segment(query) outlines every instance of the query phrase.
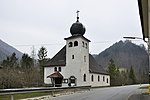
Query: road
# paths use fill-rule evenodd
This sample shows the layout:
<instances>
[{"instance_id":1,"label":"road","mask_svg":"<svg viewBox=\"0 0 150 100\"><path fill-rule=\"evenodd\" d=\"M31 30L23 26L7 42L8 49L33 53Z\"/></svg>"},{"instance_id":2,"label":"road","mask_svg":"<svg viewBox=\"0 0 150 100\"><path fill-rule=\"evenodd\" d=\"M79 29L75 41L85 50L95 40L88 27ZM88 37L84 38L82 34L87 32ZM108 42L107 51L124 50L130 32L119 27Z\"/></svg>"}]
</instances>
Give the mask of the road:
<instances>
[{"instance_id":1,"label":"road","mask_svg":"<svg viewBox=\"0 0 150 100\"><path fill-rule=\"evenodd\" d=\"M82 93L76 93L69 95L65 95L57 97L52 98L50 99L46 99L49 100L128 100L128 98L132 95L137 93L140 92L140 89L137 89L141 86L139 85L133 85L129 86L125 86L115 87L102 88L94 89L90 91Z\"/></svg>"}]
</instances>

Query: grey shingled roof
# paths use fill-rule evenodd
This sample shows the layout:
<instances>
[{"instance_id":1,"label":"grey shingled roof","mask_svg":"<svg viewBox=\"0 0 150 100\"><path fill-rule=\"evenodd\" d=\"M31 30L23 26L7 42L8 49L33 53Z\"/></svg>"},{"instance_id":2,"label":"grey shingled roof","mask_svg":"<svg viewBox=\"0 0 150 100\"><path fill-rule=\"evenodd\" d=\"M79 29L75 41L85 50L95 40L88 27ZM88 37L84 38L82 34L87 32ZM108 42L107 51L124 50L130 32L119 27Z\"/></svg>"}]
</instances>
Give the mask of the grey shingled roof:
<instances>
[{"instance_id":1,"label":"grey shingled roof","mask_svg":"<svg viewBox=\"0 0 150 100\"><path fill-rule=\"evenodd\" d=\"M48 67L59 66L65 66L66 64L66 46L64 46L51 60L45 65L44 66L44 67Z\"/></svg>"},{"instance_id":2,"label":"grey shingled roof","mask_svg":"<svg viewBox=\"0 0 150 100\"><path fill-rule=\"evenodd\" d=\"M64 40L71 39L75 38L80 37L88 41L88 42L92 42L90 40L81 35L74 35L67 38L63 38L66 39Z\"/></svg>"},{"instance_id":3,"label":"grey shingled roof","mask_svg":"<svg viewBox=\"0 0 150 100\"><path fill-rule=\"evenodd\" d=\"M98 65L98 64L95 59L90 53L89 55L89 69L91 73L104 74L108 75L108 74L104 69L102 66Z\"/></svg>"},{"instance_id":4,"label":"grey shingled roof","mask_svg":"<svg viewBox=\"0 0 150 100\"><path fill-rule=\"evenodd\" d=\"M63 75L57 71L52 74L46 77L49 78L63 78Z\"/></svg>"},{"instance_id":5,"label":"grey shingled roof","mask_svg":"<svg viewBox=\"0 0 150 100\"><path fill-rule=\"evenodd\" d=\"M44 66L44 67L48 67L61 66L65 66L66 64L66 46L64 46L50 61L45 65ZM103 67L98 65L98 64L94 58L90 53L89 56L89 71L92 73L104 74L108 74L103 68Z\"/></svg>"}]
</instances>

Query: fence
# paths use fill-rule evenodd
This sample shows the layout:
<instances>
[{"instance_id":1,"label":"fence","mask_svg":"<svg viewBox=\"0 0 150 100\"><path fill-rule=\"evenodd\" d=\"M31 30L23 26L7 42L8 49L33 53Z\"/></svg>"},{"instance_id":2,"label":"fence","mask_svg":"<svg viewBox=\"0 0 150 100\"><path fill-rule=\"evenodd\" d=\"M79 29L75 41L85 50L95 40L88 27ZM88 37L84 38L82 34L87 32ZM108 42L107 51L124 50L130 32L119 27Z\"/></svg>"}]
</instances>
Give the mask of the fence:
<instances>
[{"instance_id":1,"label":"fence","mask_svg":"<svg viewBox=\"0 0 150 100\"><path fill-rule=\"evenodd\" d=\"M37 92L51 92L54 97L56 93L72 92L81 91L83 91L88 90L88 92L91 88L91 86L75 86L73 87L48 87L34 88L25 88L11 89L0 89L0 95L10 95L10 100L14 100L14 99L13 95L16 94L26 93Z\"/></svg>"}]
</instances>

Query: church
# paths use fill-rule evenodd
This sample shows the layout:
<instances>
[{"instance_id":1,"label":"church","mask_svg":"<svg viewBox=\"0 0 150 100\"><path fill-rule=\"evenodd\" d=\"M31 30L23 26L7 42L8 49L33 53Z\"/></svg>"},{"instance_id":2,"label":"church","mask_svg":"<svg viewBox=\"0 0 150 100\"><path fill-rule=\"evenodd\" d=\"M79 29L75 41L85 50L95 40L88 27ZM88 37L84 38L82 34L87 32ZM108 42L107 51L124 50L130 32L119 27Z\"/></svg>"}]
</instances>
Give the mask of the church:
<instances>
[{"instance_id":1,"label":"church","mask_svg":"<svg viewBox=\"0 0 150 100\"><path fill-rule=\"evenodd\" d=\"M99 65L91 54L89 54L89 44L91 41L85 37L84 36L86 30L82 23L79 22L79 14L78 16L79 11L77 11L77 21L74 23L72 25L70 29L71 36L63 39L66 41L66 45L50 60L47 64L43 66L44 68L44 82L45 84L49 84L55 87L59 87L76 86L90 86L94 87L101 86L110 86L110 75Z\"/></svg>"}]
</instances>

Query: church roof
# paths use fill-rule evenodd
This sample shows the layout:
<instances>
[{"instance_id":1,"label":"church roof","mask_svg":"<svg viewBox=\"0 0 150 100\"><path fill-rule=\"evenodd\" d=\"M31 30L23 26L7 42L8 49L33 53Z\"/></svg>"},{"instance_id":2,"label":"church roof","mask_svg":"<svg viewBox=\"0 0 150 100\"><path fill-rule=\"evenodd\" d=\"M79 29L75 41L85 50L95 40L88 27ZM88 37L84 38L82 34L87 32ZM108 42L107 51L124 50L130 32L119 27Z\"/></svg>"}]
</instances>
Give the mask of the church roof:
<instances>
[{"instance_id":1,"label":"church roof","mask_svg":"<svg viewBox=\"0 0 150 100\"><path fill-rule=\"evenodd\" d=\"M48 67L61 66L66 66L66 46L64 46L50 61L45 65L44 66L44 67ZM108 74L103 68L103 67L98 65L98 64L94 58L90 53L89 56L89 70L91 73L104 74Z\"/></svg>"},{"instance_id":2,"label":"church roof","mask_svg":"<svg viewBox=\"0 0 150 100\"><path fill-rule=\"evenodd\" d=\"M46 77L49 78L63 78L62 74L57 71L58 72L55 72L52 74Z\"/></svg>"},{"instance_id":3,"label":"church roof","mask_svg":"<svg viewBox=\"0 0 150 100\"><path fill-rule=\"evenodd\" d=\"M44 66L44 67L48 67L59 66L65 66L66 64L66 46L64 46L51 60L45 65Z\"/></svg>"},{"instance_id":4,"label":"church roof","mask_svg":"<svg viewBox=\"0 0 150 100\"><path fill-rule=\"evenodd\" d=\"M91 73L104 74L108 74L104 69L102 66L98 65L98 64L95 59L90 53L89 56L89 69Z\"/></svg>"},{"instance_id":5,"label":"church roof","mask_svg":"<svg viewBox=\"0 0 150 100\"><path fill-rule=\"evenodd\" d=\"M64 38L65 40L70 39L76 38L80 37L88 41L88 42L92 42L90 40L86 38L82 35L80 35L76 34L76 35L71 36L67 38Z\"/></svg>"}]
</instances>

